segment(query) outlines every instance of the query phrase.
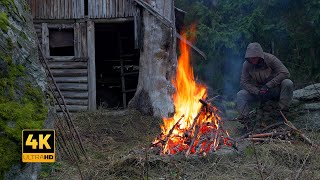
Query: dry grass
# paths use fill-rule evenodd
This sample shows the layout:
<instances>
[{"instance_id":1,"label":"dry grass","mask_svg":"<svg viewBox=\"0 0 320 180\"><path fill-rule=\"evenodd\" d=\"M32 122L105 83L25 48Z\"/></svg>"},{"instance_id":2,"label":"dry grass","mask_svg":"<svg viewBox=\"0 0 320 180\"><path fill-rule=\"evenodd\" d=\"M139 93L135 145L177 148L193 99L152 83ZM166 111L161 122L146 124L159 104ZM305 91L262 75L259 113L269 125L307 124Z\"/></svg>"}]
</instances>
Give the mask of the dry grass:
<instances>
[{"instance_id":1,"label":"dry grass","mask_svg":"<svg viewBox=\"0 0 320 180\"><path fill-rule=\"evenodd\" d=\"M143 116L138 112L129 110L125 111L105 111L101 110L96 112L79 114L74 118L87 150L89 160L84 161L80 166L84 179L261 179L254 154L252 145L247 146L241 153L236 153L221 155L211 155L204 157L191 157L187 158L182 155L168 156L158 156L151 152L147 153L145 150L160 131L159 125L162 120L147 116ZM280 144L272 143L255 145L258 160L261 164L261 170L265 179L294 179L301 168L300 179L320 179L320 161L319 150L313 148L309 154L310 146L301 142L296 144ZM43 166L42 179L80 179L77 168L66 161L60 161L52 165ZM319 143L320 137L320 132L309 132L308 136Z\"/></svg>"}]
</instances>

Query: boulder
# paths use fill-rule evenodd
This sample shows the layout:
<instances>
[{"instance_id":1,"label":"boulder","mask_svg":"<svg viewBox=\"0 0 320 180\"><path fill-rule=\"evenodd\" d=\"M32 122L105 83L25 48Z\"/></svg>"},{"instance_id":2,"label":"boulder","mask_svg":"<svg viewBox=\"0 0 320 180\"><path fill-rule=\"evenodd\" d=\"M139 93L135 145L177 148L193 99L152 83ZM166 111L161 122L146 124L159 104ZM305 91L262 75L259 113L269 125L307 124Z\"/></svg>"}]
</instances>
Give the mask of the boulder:
<instances>
[{"instance_id":1,"label":"boulder","mask_svg":"<svg viewBox=\"0 0 320 180\"><path fill-rule=\"evenodd\" d=\"M302 89L296 90L293 93L293 98L298 100L307 101L316 100L320 100L320 83L316 83L318 84L312 84Z\"/></svg>"}]
</instances>

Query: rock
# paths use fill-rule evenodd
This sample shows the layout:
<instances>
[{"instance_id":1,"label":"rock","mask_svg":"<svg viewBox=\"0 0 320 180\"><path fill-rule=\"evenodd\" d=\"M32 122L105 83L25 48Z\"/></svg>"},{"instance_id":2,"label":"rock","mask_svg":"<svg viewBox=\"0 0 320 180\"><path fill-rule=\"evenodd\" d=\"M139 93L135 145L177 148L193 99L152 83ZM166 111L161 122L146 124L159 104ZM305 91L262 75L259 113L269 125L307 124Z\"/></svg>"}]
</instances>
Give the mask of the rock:
<instances>
[{"instance_id":1,"label":"rock","mask_svg":"<svg viewBox=\"0 0 320 180\"><path fill-rule=\"evenodd\" d=\"M304 129L312 131L320 131L320 111L312 112L306 111L306 113L302 115L296 116L294 120L295 121L293 121L297 128L302 129Z\"/></svg>"},{"instance_id":2,"label":"rock","mask_svg":"<svg viewBox=\"0 0 320 180\"><path fill-rule=\"evenodd\" d=\"M305 110L316 111L320 111L320 102L318 103L308 103L303 105L303 107Z\"/></svg>"},{"instance_id":3,"label":"rock","mask_svg":"<svg viewBox=\"0 0 320 180\"><path fill-rule=\"evenodd\" d=\"M319 100L320 98L320 83L316 83L318 84L313 84L306 87L302 89L296 90L293 93L293 98L299 100L306 101L315 100Z\"/></svg>"}]
</instances>

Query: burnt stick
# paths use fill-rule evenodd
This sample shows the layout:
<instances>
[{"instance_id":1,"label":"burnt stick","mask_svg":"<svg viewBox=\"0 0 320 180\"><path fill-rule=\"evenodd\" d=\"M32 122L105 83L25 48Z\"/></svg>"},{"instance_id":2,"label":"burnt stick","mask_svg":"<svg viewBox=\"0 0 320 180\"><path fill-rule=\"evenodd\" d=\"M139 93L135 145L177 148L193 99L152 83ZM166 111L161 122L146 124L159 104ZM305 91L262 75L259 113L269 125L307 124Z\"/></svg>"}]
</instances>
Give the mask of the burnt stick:
<instances>
[{"instance_id":1,"label":"burnt stick","mask_svg":"<svg viewBox=\"0 0 320 180\"><path fill-rule=\"evenodd\" d=\"M196 125L195 130L194 137L193 137L188 149L186 153L186 157L189 155L194 143L197 138L199 131L199 127L200 126Z\"/></svg>"}]
</instances>

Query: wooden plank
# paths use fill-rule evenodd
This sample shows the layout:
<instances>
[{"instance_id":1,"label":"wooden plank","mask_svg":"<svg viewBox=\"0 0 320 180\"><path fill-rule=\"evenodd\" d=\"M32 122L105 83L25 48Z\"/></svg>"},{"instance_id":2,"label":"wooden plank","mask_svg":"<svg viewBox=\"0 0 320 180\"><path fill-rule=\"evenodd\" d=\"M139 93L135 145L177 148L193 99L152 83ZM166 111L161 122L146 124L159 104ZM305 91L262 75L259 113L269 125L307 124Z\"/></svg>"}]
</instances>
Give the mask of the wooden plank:
<instances>
[{"instance_id":1,"label":"wooden plank","mask_svg":"<svg viewBox=\"0 0 320 180\"><path fill-rule=\"evenodd\" d=\"M76 6L76 11L77 9L76 14L76 18L80 18L81 12L81 8L80 10L81 6L80 8L80 1L82 0L77 0L76 3L77 1Z\"/></svg>"},{"instance_id":2,"label":"wooden plank","mask_svg":"<svg viewBox=\"0 0 320 180\"><path fill-rule=\"evenodd\" d=\"M88 89L88 84L86 83L59 83L57 84L59 89L61 90L59 91L87 91ZM55 87L52 89L56 89Z\"/></svg>"},{"instance_id":3,"label":"wooden plank","mask_svg":"<svg viewBox=\"0 0 320 180\"><path fill-rule=\"evenodd\" d=\"M48 57L50 53L49 48L49 31L47 25L47 23L42 23L42 49L44 53L45 57Z\"/></svg>"},{"instance_id":4,"label":"wooden plank","mask_svg":"<svg viewBox=\"0 0 320 180\"><path fill-rule=\"evenodd\" d=\"M62 12L61 5L61 1L63 0L57 0L57 19L61 19Z\"/></svg>"},{"instance_id":5,"label":"wooden plank","mask_svg":"<svg viewBox=\"0 0 320 180\"><path fill-rule=\"evenodd\" d=\"M115 0L115 17L118 17L119 9L118 11L119 4L119 0Z\"/></svg>"},{"instance_id":6,"label":"wooden plank","mask_svg":"<svg viewBox=\"0 0 320 180\"><path fill-rule=\"evenodd\" d=\"M79 35L80 31L80 28L79 23L75 23L74 34L74 52L75 58L79 58L80 56L81 51L80 48L80 42L81 40Z\"/></svg>"},{"instance_id":7,"label":"wooden plank","mask_svg":"<svg viewBox=\"0 0 320 180\"><path fill-rule=\"evenodd\" d=\"M43 0L42 2L43 6L42 5L43 12L41 20L42 19L47 19L47 0Z\"/></svg>"},{"instance_id":8,"label":"wooden plank","mask_svg":"<svg viewBox=\"0 0 320 180\"><path fill-rule=\"evenodd\" d=\"M95 56L95 35L94 22L92 21L88 21L87 24L87 32L88 56L89 60L88 65L88 83L89 87L88 91L89 95L89 110L95 110L96 108L96 79Z\"/></svg>"},{"instance_id":9,"label":"wooden plank","mask_svg":"<svg viewBox=\"0 0 320 180\"><path fill-rule=\"evenodd\" d=\"M49 8L50 6L49 10L50 8L49 18L47 19L54 19L54 1L53 0L49 0Z\"/></svg>"},{"instance_id":10,"label":"wooden plank","mask_svg":"<svg viewBox=\"0 0 320 180\"><path fill-rule=\"evenodd\" d=\"M76 18L76 1L78 0L72 0L72 17L75 18Z\"/></svg>"},{"instance_id":11,"label":"wooden plank","mask_svg":"<svg viewBox=\"0 0 320 180\"><path fill-rule=\"evenodd\" d=\"M69 112L77 112L86 111L88 108L88 106L73 105L67 105L67 110L68 108ZM62 111L58 105L54 106L56 107L56 111L59 112L61 112Z\"/></svg>"},{"instance_id":12,"label":"wooden plank","mask_svg":"<svg viewBox=\"0 0 320 180\"><path fill-rule=\"evenodd\" d=\"M79 18L84 18L84 0L79 0L80 2L79 6L80 4L80 13L79 11L80 15L79 13Z\"/></svg>"},{"instance_id":13,"label":"wooden plank","mask_svg":"<svg viewBox=\"0 0 320 180\"><path fill-rule=\"evenodd\" d=\"M110 0L110 6L109 13L110 11L109 17L113 17L113 3L114 5L113 0Z\"/></svg>"},{"instance_id":14,"label":"wooden plank","mask_svg":"<svg viewBox=\"0 0 320 180\"><path fill-rule=\"evenodd\" d=\"M66 98L64 99L66 104L69 105L81 105L88 106L88 99L76 99L70 98ZM60 104L63 104L61 99L59 99Z\"/></svg>"},{"instance_id":15,"label":"wooden plank","mask_svg":"<svg viewBox=\"0 0 320 180\"><path fill-rule=\"evenodd\" d=\"M51 71L54 76L57 77L65 77L69 76L73 77L86 76L88 72L87 73L87 69L52 69Z\"/></svg>"},{"instance_id":16,"label":"wooden plank","mask_svg":"<svg viewBox=\"0 0 320 180\"><path fill-rule=\"evenodd\" d=\"M86 83L88 82L88 78L87 76L84 76L80 77L54 77L55 81L58 83Z\"/></svg>"},{"instance_id":17,"label":"wooden plank","mask_svg":"<svg viewBox=\"0 0 320 180\"><path fill-rule=\"evenodd\" d=\"M65 2L67 0L61 0L60 4L61 12L61 19L66 19L66 16L65 18L66 15L66 11L65 13L66 9Z\"/></svg>"},{"instance_id":18,"label":"wooden plank","mask_svg":"<svg viewBox=\"0 0 320 180\"><path fill-rule=\"evenodd\" d=\"M110 17L110 0L106 0L106 18Z\"/></svg>"},{"instance_id":19,"label":"wooden plank","mask_svg":"<svg viewBox=\"0 0 320 180\"><path fill-rule=\"evenodd\" d=\"M123 0L119 0L119 10L118 17L123 17Z\"/></svg>"},{"instance_id":20,"label":"wooden plank","mask_svg":"<svg viewBox=\"0 0 320 180\"><path fill-rule=\"evenodd\" d=\"M81 24L80 28L81 26L81 47L82 51L81 49L82 52L81 57L88 57L87 50L87 35L86 30L87 32L86 23L81 23L80 26Z\"/></svg>"},{"instance_id":21,"label":"wooden plank","mask_svg":"<svg viewBox=\"0 0 320 180\"><path fill-rule=\"evenodd\" d=\"M36 0L32 0L30 6L32 9L32 15L34 19L36 16Z\"/></svg>"},{"instance_id":22,"label":"wooden plank","mask_svg":"<svg viewBox=\"0 0 320 180\"><path fill-rule=\"evenodd\" d=\"M106 1L108 0L102 0L102 17L105 18L106 18L107 8L106 10L107 6L107 2Z\"/></svg>"},{"instance_id":23,"label":"wooden plank","mask_svg":"<svg viewBox=\"0 0 320 180\"><path fill-rule=\"evenodd\" d=\"M68 14L68 19L72 19L73 17L73 13L72 15L73 11L72 7L73 9L72 4L72 0L67 0L69 9Z\"/></svg>"},{"instance_id":24,"label":"wooden plank","mask_svg":"<svg viewBox=\"0 0 320 180\"><path fill-rule=\"evenodd\" d=\"M68 4L68 0L63 0L64 2L64 14L63 19L68 19L68 12L69 11L68 7L69 9Z\"/></svg>"},{"instance_id":25,"label":"wooden plank","mask_svg":"<svg viewBox=\"0 0 320 180\"><path fill-rule=\"evenodd\" d=\"M73 91L75 92L67 91L61 91L62 95L66 98L74 98L83 99L87 99L88 97L88 92L83 92ZM58 96L58 92L54 92L57 94Z\"/></svg>"},{"instance_id":26,"label":"wooden plank","mask_svg":"<svg viewBox=\"0 0 320 180\"><path fill-rule=\"evenodd\" d=\"M98 18L99 16L99 0L95 0L95 10L94 8L95 16L93 17Z\"/></svg>"},{"instance_id":27,"label":"wooden plank","mask_svg":"<svg viewBox=\"0 0 320 180\"><path fill-rule=\"evenodd\" d=\"M128 16L126 14L128 13L126 12L127 2L129 1L125 0L123 2L123 17L124 17Z\"/></svg>"},{"instance_id":28,"label":"wooden plank","mask_svg":"<svg viewBox=\"0 0 320 180\"><path fill-rule=\"evenodd\" d=\"M71 69L87 69L87 62L61 62L53 61L49 61L48 64L51 69L68 69L66 68Z\"/></svg>"}]
</instances>

